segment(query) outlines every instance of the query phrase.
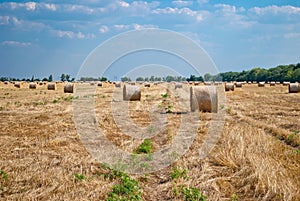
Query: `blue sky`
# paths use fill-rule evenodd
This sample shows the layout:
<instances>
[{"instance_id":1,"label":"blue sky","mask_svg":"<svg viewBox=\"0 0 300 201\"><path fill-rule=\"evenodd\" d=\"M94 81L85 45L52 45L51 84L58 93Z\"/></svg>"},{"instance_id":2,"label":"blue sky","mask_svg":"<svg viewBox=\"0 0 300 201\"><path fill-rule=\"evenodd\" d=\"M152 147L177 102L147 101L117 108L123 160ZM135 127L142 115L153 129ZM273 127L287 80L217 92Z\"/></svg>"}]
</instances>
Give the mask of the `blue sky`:
<instances>
[{"instance_id":1,"label":"blue sky","mask_svg":"<svg viewBox=\"0 0 300 201\"><path fill-rule=\"evenodd\" d=\"M254 67L273 67L281 64L300 63L300 1L268 0L237 0L233 1L205 0L183 1L185 0L165 1L101 0L76 0L72 1L60 0L45 0L32 2L22 1L18 2L0 1L0 76L20 77L47 77L51 74L57 79L61 73L67 73L76 76L83 62L90 52L100 44L112 37L127 31L148 28L155 28L171 30L183 34L196 42L208 53L220 72L229 71L238 71L250 69Z\"/></svg>"}]
</instances>

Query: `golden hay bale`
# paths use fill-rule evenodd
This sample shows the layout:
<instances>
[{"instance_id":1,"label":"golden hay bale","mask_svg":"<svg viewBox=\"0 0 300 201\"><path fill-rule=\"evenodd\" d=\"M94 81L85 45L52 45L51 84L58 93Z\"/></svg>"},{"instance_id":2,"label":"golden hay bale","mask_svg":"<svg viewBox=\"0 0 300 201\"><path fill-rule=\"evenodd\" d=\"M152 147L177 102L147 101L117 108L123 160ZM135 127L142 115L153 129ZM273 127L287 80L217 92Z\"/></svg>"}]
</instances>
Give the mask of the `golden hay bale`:
<instances>
[{"instance_id":1,"label":"golden hay bale","mask_svg":"<svg viewBox=\"0 0 300 201\"><path fill-rule=\"evenodd\" d=\"M276 83L276 85L282 84L278 81L274 83Z\"/></svg>"},{"instance_id":2,"label":"golden hay bale","mask_svg":"<svg viewBox=\"0 0 300 201\"><path fill-rule=\"evenodd\" d=\"M144 87L150 87L152 85L149 83L144 83Z\"/></svg>"},{"instance_id":3,"label":"golden hay bale","mask_svg":"<svg viewBox=\"0 0 300 201\"><path fill-rule=\"evenodd\" d=\"M234 91L234 83L225 83L225 91Z\"/></svg>"},{"instance_id":4,"label":"golden hay bale","mask_svg":"<svg viewBox=\"0 0 300 201\"><path fill-rule=\"evenodd\" d=\"M141 97L141 90L139 86L131 85L124 85L123 90L123 100L128 101L140 101Z\"/></svg>"},{"instance_id":5,"label":"golden hay bale","mask_svg":"<svg viewBox=\"0 0 300 201\"><path fill-rule=\"evenodd\" d=\"M277 84L273 81L271 81L270 84L270 86L275 86Z\"/></svg>"},{"instance_id":6,"label":"golden hay bale","mask_svg":"<svg viewBox=\"0 0 300 201\"><path fill-rule=\"evenodd\" d=\"M64 86L64 93L74 93L74 84L72 83L66 83Z\"/></svg>"},{"instance_id":7,"label":"golden hay bale","mask_svg":"<svg viewBox=\"0 0 300 201\"><path fill-rule=\"evenodd\" d=\"M14 87L18 88L22 88L22 83L18 82L15 82L14 85Z\"/></svg>"},{"instance_id":8,"label":"golden hay bale","mask_svg":"<svg viewBox=\"0 0 300 201\"><path fill-rule=\"evenodd\" d=\"M237 88L241 88L243 84L243 82L236 82L235 85Z\"/></svg>"},{"instance_id":9,"label":"golden hay bale","mask_svg":"<svg viewBox=\"0 0 300 201\"><path fill-rule=\"evenodd\" d=\"M195 86L200 85L200 82L196 81L194 83Z\"/></svg>"},{"instance_id":10,"label":"golden hay bale","mask_svg":"<svg viewBox=\"0 0 300 201\"><path fill-rule=\"evenodd\" d=\"M90 82L90 84L92 87L95 83L94 82Z\"/></svg>"},{"instance_id":11,"label":"golden hay bale","mask_svg":"<svg viewBox=\"0 0 300 201\"><path fill-rule=\"evenodd\" d=\"M283 84L283 86L289 86L290 82L284 81Z\"/></svg>"},{"instance_id":12,"label":"golden hay bale","mask_svg":"<svg viewBox=\"0 0 300 201\"><path fill-rule=\"evenodd\" d=\"M193 112L197 110L205 112L212 112L217 113L218 111L218 99L217 90L215 86L196 86L194 87L190 87L190 103L191 111Z\"/></svg>"},{"instance_id":13,"label":"golden hay bale","mask_svg":"<svg viewBox=\"0 0 300 201\"><path fill-rule=\"evenodd\" d=\"M29 89L36 89L37 86L36 83L32 82L30 83L29 84Z\"/></svg>"},{"instance_id":14,"label":"golden hay bale","mask_svg":"<svg viewBox=\"0 0 300 201\"><path fill-rule=\"evenodd\" d=\"M56 90L56 83L48 83L47 88L49 90Z\"/></svg>"},{"instance_id":15,"label":"golden hay bale","mask_svg":"<svg viewBox=\"0 0 300 201\"><path fill-rule=\"evenodd\" d=\"M264 87L265 86L265 82L258 82L258 87Z\"/></svg>"},{"instance_id":16,"label":"golden hay bale","mask_svg":"<svg viewBox=\"0 0 300 201\"><path fill-rule=\"evenodd\" d=\"M129 82L130 85L135 85L135 82Z\"/></svg>"},{"instance_id":17,"label":"golden hay bale","mask_svg":"<svg viewBox=\"0 0 300 201\"><path fill-rule=\"evenodd\" d=\"M204 82L204 85L209 86L213 85L212 84L212 82L208 81L210 82Z\"/></svg>"},{"instance_id":18,"label":"golden hay bale","mask_svg":"<svg viewBox=\"0 0 300 201\"><path fill-rule=\"evenodd\" d=\"M103 86L102 82L98 82L97 86L102 87Z\"/></svg>"},{"instance_id":19,"label":"golden hay bale","mask_svg":"<svg viewBox=\"0 0 300 201\"><path fill-rule=\"evenodd\" d=\"M296 93L300 92L300 87L299 83L290 83L289 86L289 93Z\"/></svg>"},{"instance_id":20,"label":"golden hay bale","mask_svg":"<svg viewBox=\"0 0 300 201\"><path fill-rule=\"evenodd\" d=\"M120 88L121 87L121 83L120 82L116 82L114 83L115 87Z\"/></svg>"},{"instance_id":21,"label":"golden hay bale","mask_svg":"<svg viewBox=\"0 0 300 201\"><path fill-rule=\"evenodd\" d=\"M43 82L39 82L39 85L43 85Z\"/></svg>"},{"instance_id":22,"label":"golden hay bale","mask_svg":"<svg viewBox=\"0 0 300 201\"><path fill-rule=\"evenodd\" d=\"M9 85L7 84L10 82L6 81L4 83L5 85Z\"/></svg>"},{"instance_id":23,"label":"golden hay bale","mask_svg":"<svg viewBox=\"0 0 300 201\"><path fill-rule=\"evenodd\" d=\"M175 89L180 88L182 88L184 86L180 83L176 83L175 85Z\"/></svg>"}]
</instances>

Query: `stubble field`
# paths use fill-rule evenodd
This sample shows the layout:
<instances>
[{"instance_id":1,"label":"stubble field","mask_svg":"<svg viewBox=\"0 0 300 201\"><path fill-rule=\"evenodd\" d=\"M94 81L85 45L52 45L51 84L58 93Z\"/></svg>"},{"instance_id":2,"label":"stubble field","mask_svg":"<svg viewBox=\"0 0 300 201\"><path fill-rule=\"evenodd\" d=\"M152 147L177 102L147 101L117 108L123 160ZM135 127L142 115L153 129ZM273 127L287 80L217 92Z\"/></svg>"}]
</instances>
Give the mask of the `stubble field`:
<instances>
[{"instance_id":1,"label":"stubble field","mask_svg":"<svg viewBox=\"0 0 300 201\"><path fill-rule=\"evenodd\" d=\"M197 112L199 118L197 132L188 151L171 165L154 172L142 174L130 174L129 181L136 185L128 194L141 195L142 200L195 200L200 199L202 193L208 200L300 200L300 93L289 94L287 86L280 85L260 87L246 84L242 87L226 93L226 103L219 105L219 110L226 112L224 126L216 144L210 154L204 158L199 158L199 151L209 131L213 114ZM122 178L128 178L126 174L122 176L93 158L80 139L74 122L73 105L78 99L75 94L63 94L63 84L58 84L57 91L47 90L46 85L38 85L36 89L29 89L26 83L20 90L11 84L5 85L1 82L0 90L0 200L103 200L108 199L118 184L124 185ZM142 100L128 103L130 121L139 126L148 126L151 120L149 113L154 107L159 115L164 115L166 121L156 125L162 128L158 134L151 137L152 152L156 152L173 143L183 118L189 114L188 93L183 105L177 104L182 102L176 92L173 85L165 83L142 88ZM144 140L131 137L122 131L130 128L133 123L122 122L123 129L116 122L112 107L122 110L122 100L118 100L118 90L112 84L104 83L103 87L93 86L97 92L84 98L93 98L95 105L96 123L108 140L124 151L134 153ZM155 131L156 127L151 127L150 132ZM120 198L128 195L119 193ZM188 132L190 127L186 127L184 132ZM168 94L165 98L162 94Z\"/></svg>"}]
</instances>

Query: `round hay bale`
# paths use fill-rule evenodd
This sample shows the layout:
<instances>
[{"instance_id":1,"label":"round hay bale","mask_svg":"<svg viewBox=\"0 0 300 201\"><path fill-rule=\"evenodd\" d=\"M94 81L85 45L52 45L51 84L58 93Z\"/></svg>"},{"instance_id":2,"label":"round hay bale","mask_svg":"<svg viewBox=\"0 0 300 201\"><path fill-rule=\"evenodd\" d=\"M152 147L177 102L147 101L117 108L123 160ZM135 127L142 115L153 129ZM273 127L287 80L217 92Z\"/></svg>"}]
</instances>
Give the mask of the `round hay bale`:
<instances>
[{"instance_id":1,"label":"round hay bale","mask_svg":"<svg viewBox=\"0 0 300 201\"><path fill-rule=\"evenodd\" d=\"M277 84L273 81L271 81L270 84L270 86L275 86Z\"/></svg>"},{"instance_id":2,"label":"round hay bale","mask_svg":"<svg viewBox=\"0 0 300 201\"><path fill-rule=\"evenodd\" d=\"M23 87L21 86L23 85L19 82L15 82L14 85L14 87L19 88Z\"/></svg>"},{"instance_id":3,"label":"round hay bale","mask_svg":"<svg viewBox=\"0 0 300 201\"><path fill-rule=\"evenodd\" d=\"M180 88L182 88L184 86L180 83L176 83L175 85L175 89Z\"/></svg>"},{"instance_id":4,"label":"round hay bale","mask_svg":"<svg viewBox=\"0 0 300 201\"><path fill-rule=\"evenodd\" d=\"M93 86L96 84L94 82L90 82L90 85Z\"/></svg>"},{"instance_id":5,"label":"round hay bale","mask_svg":"<svg viewBox=\"0 0 300 201\"><path fill-rule=\"evenodd\" d=\"M98 82L97 86L102 87L103 86L102 82Z\"/></svg>"},{"instance_id":6,"label":"round hay bale","mask_svg":"<svg viewBox=\"0 0 300 201\"><path fill-rule=\"evenodd\" d=\"M139 86L131 85L124 85L123 90L123 100L128 101L140 101L141 97L141 90Z\"/></svg>"},{"instance_id":7,"label":"round hay bale","mask_svg":"<svg viewBox=\"0 0 300 201\"><path fill-rule=\"evenodd\" d=\"M258 87L264 87L265 86L265 82L258 82Z\"/></svg>"},{"instance_id":8,"label":"round hay bale","mask_svg":"<svg viewBox=\"0 0 300 201\"><path fill-rule=\"evenodd\" d=\"M289 86L289 93L296 93L300 92L300 87L299 83L290 83Z\"/></svg>"},{"instance_id":9,"label":"round hay bale","mask_svg":"<svg viewBox=\"0 0 300 201\"><path fill-rule=\"evenodd\" d=\"M283 84L283 86L289 86L290 82L284 81Z\"/></svg>"},{"instance_id":10,"label":"round hay bale","mask_svg":"<svg viewBox=\"0 0 300 201\"><path fill-rule=\"evenodd\" d=\"M203 85L210 86L212 85L212 82L208 81L203 83L205 84Z\"/></svg>"},{"instance_id":11,"label":"round hay bale","mask_svg":"<svg viewBox=\"0 0 300 201\"><path fill-rule=\"evenodd\" d=\"M191 111L193 112L197 110L205 112L210 112L217 113L218 111L218 99L217 90L215 86L196 86L194 87L190 87L190 103Z\"/></svg>"},{"instance_id":12,"label":"round hay bale","mask_svg":"<svg viewBox=\"0 0 300 201\"><path fill-rule=\"evenodd\" d=\"M43 82L39 82L39 85L43 85Z\"/></svg>"},{"instance_id":13,"label":"round hay bale","mask_svg":"<svg viewBox=\"0 0 300 201\"><path fill-rule=\"evenodd\" d=\"M64 86L64 93L74 93L74 84L72 83L66 83Z\"/></svg>"},{"instance_id":14,"label":"round hay bale","mask_svg":"<svg viewBox=\"0 0 300 201\"><path fill-rule=\"evenodd\" d=\"M9 85L7 84L10 82L6 81L4 83L5 85Z\"/></svg>"},{"instance_id":15,"label":"round hay bale","mask_svg":"<svg viewBox=\"0 0 300 201\"><path fill-rule=\"evenodd\" d=\"M135 82L129 82L130 85L135 85Z\"/></svg>"},{"instance_id":16,"label":"round hay bale","mask_svg":"<svg viewBox=\"0 0 300 201\"><path fill-rule=\"evenodd\" d=\"M200 85L200 82L196 81L194 83L195 87L196 86Z\"/></svg>"},{"instance_id":17,"label":"round hay bale","mask_svg":"<svg viewBox=\"0 0 300 201\"><path fill-rule=\"evenodd\" d=\"M36 83L32 82L30 83L29 84L29 89L36 89L37 86Z\"/></svg>"},{"instance_id":18,"label":"round hay bale","mask_svg":"<svg viewBox=\"0 0 300 201\"><path fill-rule=\"evenodd\" d=\"M150 87L152 85L149 83L144 83L144 87Z\"/></svg>"},{"instance_id":19,"label":"round hay bale","mask_svg":"<svg viewBox=\"0 0 300 201\"><path fill-rule=\"evenodd\" d=\"M120 88L121 87L121 83L120 82L116 82L115 84L114 82L115 87Z\"/></svg>"},{"instance_id":20,"label":"round hay bale","mask_svg":"<svg viewBox=\"0 0 300 201\"><path fill-rule=\"evenodd\" d=\"M56 83L48 83L47 88L49 90L56 90Z\"/></svg>"},{"instance_id":21,"label":"round hay bale","mask_svg":"<svg viewBox=\"0 0 300 201\"><path fill-rule=\"evenodd\" d=\"M234 91L234 83L225 83L225 91Z\"/></svg>"},{"instance_id":22,"label":"round hay bale","mask_svg":"<svg viewBox=\"0 0 300 201\"><path fill-rule=\"evenodd\" d=\"M241 88L243 84L243 82L236 82L235 85L237 88Z\"/></svg>"}]
</instances>

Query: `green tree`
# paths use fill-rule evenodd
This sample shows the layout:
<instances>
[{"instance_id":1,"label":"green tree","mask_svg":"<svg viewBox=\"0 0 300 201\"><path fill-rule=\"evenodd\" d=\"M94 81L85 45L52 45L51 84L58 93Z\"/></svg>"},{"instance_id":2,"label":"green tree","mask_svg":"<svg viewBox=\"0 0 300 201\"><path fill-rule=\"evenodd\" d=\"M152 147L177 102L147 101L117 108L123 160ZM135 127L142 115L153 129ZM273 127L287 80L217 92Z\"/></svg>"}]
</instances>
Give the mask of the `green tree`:
<instances>
[{"instance_id":1,"label":"green tree","mask_svg":"<svg viewBox=\"0 0 300 201\"><path fill-rule=\"evenodd\" d=\"M52 82L53 81L53 77L52 74L51 74L48 79L49 82Z\"/></svg>"},{"instance_id":2,"label":"green tree","mask_svg":"<svg viewBox=\"0 0 300 201\"><path fill-rule=\"evenodd\" d=\"M60 79L62 82L66 81L66 75L63 73L60 77Z\"/></svg>"},{"instance_id":3,"label":"green tree","mask_svg":"<svg viewBox=\"0 0 300 201\"><path fill-rule=\"evenodd\" d=\"M65 78L68 82L72 81L70 79L70 75L68 73L67 75L66 73Z\"/></svg>"}]
</instances>

